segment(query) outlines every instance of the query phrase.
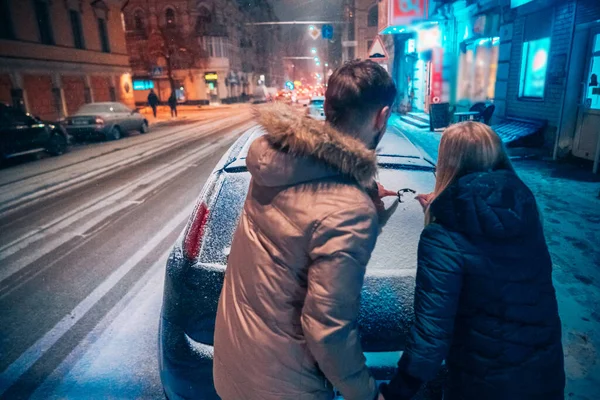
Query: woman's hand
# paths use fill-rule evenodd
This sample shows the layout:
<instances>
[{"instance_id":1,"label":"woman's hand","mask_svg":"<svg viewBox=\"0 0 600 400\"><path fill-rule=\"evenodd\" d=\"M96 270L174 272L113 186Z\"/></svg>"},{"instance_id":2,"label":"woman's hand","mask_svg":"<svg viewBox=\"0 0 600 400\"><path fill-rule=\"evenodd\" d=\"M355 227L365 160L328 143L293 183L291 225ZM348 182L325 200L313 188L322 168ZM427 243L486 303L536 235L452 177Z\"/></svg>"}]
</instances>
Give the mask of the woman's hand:
<instances>
[{"instance_id":1,"label":"woman's hand","mask_svg":"<svg viewBox=\"0 0 600 400\"><path fill-rule=\"evenodd\" d=\"M419 202L423 209L424 212L430 204L433 199L433 193L428 193L430 194L420 194L415 197Z\"/></svg>"}]
</instances>

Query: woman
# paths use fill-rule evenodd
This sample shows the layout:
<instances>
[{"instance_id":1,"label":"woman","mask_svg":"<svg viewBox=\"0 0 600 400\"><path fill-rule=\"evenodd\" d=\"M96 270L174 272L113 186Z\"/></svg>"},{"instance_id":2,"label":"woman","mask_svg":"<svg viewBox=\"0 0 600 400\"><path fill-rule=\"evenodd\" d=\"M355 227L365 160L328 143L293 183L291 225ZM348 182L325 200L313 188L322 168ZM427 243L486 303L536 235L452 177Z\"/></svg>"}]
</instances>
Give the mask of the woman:
<instances>
[{"instance_id":1,"label":"woman","mask_svg":"<svg viewBox=\"0 0 600 400\"><path fill-rule=\"evenodd\" d=\"M486 125L474 121L452 125L444 132L440 145L434 193L417 197L425 209L426 226L420 238L415 295L415 322L404 353L400 360L398 373L390 383L382 386L382 393L386 400L411 398L423 383L434 378L445 359L448 370L443 400L486 400L563 399L565 382L561 336L561 326L552 279L552 263L544 237L541 220L533 194L515 173L499 137Z\"/></svg>"}]
</instances>

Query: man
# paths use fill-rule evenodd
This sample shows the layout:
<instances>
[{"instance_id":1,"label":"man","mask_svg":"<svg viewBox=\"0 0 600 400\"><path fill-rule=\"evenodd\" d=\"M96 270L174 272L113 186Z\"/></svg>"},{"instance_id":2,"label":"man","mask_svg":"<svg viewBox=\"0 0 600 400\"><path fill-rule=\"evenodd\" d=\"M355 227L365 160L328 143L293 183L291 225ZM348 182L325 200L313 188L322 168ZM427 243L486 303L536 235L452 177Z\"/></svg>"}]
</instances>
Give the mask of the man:
<instances>
[{"instance_id":1,"label":"man","mask_svg":"<svg viewBox=\"0 0 600 400\"><path fill-rule=\"evenodd\" d=\"M170 108L171 113L171 117L177 117L177 100L175 92L172 92L168 100L168 104Z\"/></svg>"},{"instance_id":2,"label":"man","mask_svg":"<svg viewBox=\"0 0 600 400\"><path fill-rule=\"evenodd\" d=\"M154 117L155 119L157 115L157 106L159 102L158 96L156 94L152 88L148 96L148 103L152 109Z\"/></svg>"},{"instance_id":3,"label":"man","mask_svg":"<svg viewBox=\"0 0 600 400\"><path fill-rule=\"evenodd\" d=\"M330 78L325 103L326 123L316 121L281 103L262 108L258 118L266 133L250 146L246 161L252 179L239 225L235 233L218 308L214 341L214 378L216 391L223 400L300 400L332 399L334 386L348 400L374 400L378 395L378 389L366 366L359 339L357 319L365 270L375 244L379 228L374 200L367 192L367 188L376 188L374 178L377 171L375 148L385 131L397 90L392 79L381 66L369 61L355 61L342 66Z\"/></svg>"}]
</instances>

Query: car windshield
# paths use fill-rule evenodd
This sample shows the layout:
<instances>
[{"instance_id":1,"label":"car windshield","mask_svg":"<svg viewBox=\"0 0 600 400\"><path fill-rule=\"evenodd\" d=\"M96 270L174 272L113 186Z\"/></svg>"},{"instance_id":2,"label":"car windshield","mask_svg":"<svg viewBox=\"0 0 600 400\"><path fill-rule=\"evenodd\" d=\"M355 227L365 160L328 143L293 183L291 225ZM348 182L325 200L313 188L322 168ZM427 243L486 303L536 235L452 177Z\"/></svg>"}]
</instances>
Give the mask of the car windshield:
<instances>
[{"instance_id":1,"label":"car windshield","mask_svg":"<svg viewBox=\"0 0 600 400\"><path fill-rule=\"evenodd\" d=\"M77 114L100 113L104 113L116 111L118 106L111 104L95 104L91 103L93 104L88 104L81 107L77 112Z\"/></svg>"}]
</instances>

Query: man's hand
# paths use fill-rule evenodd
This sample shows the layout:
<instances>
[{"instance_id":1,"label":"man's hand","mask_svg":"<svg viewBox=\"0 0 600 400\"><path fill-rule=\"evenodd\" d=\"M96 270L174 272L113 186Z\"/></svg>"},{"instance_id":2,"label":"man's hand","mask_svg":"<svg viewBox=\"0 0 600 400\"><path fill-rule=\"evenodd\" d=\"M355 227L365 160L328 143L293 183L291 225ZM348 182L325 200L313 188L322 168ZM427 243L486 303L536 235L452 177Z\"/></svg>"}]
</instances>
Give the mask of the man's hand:
<instances>
[{"instance_id":1,"label":"man's hand","mask_svg":"<svg viewBox=\"0 0 600 400\"><path fill-rule=\"evenodd\" d=\"M430 194L420 194L415 197L416 200L418 200L424 211L428 208L430 204L433 199L434 194L432 193L428 193Z\"/></svg>"},{"instance_id":2,"label":"man's hand","mask_svg":"<svg viewBox=\"0 0 600 400\"><path fill-rule=\"evenodd\" d=\"M387 190L383 185L378 182L377 181L378 197L381 199L386 197L395 196L395 197L398 196L397 192L391 191L392 190Z\"/></svg>"}]
</instances>

